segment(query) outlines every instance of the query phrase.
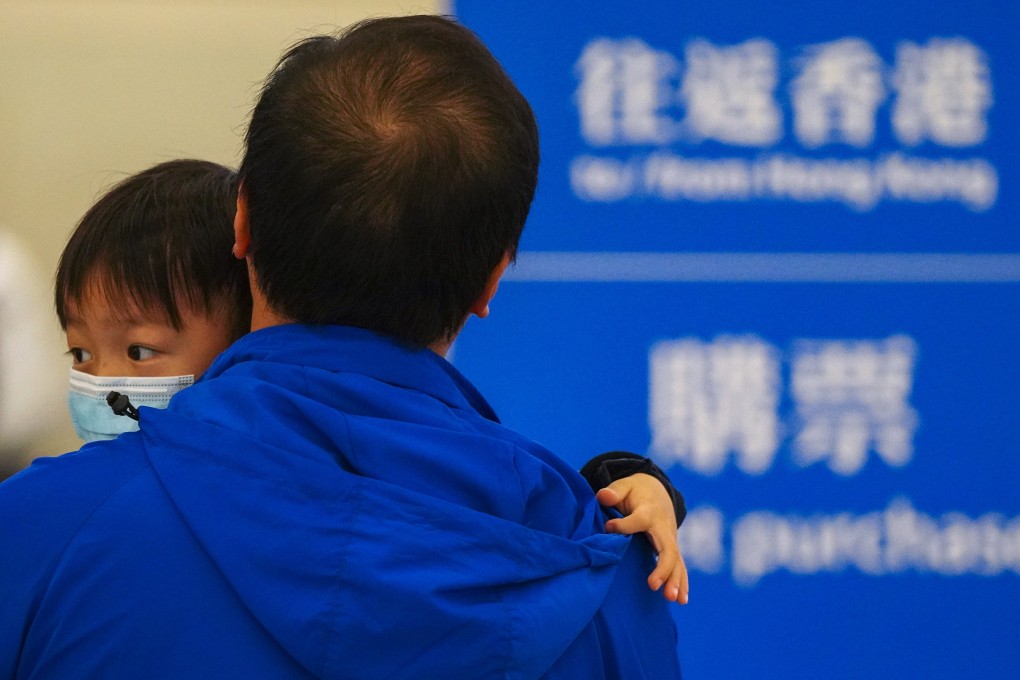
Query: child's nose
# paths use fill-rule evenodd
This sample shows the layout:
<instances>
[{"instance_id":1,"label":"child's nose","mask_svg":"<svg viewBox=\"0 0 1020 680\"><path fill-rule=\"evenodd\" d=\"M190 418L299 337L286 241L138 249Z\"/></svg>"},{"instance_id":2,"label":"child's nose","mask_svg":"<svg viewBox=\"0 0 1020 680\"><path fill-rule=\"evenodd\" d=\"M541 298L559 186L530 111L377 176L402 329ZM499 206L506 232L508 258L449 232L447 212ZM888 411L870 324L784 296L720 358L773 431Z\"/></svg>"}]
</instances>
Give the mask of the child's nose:
<instances>
[{"instance_id":1,"label":"child's nose","mask_svg":"<svg viewBox=\"0 0 1020 680\"><path fill-rule=\"evenodd\" d=\"M131 375L127 365L128 362L116 359L104 358L100 358L96 363L95 375L106 377L114 377L127 376Z\"/></svg>"}]
</instances>

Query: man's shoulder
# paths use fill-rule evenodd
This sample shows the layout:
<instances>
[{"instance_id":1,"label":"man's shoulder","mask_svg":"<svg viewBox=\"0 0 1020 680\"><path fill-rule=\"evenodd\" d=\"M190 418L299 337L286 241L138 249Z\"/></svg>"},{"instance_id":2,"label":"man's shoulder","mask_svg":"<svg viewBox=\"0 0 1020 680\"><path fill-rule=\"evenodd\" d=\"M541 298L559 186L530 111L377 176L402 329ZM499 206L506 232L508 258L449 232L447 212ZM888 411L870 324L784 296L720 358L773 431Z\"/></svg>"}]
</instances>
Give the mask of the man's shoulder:
<instances>
[{"instance_id":1,"label":"man's shoulder","mask_svg":"<svg viewBox=\"0 0 1020 680\"><path fill-rule=\"evenodd\" d=\"M118 440L87 445L78 451L55 457L38 458L29 468L0 484L0 551L13 549L20 544L63 541L75 532L99 506L149 466L139 438L130 435Z\"/></svg>"},{"instance_id":2,"label":"man's shoulder","mask_svg":"<svg viewBox=\"0 0 1020 680\"><path fill-rule=\"evenodd\" d=\"M7 665L18 659L18 647L26 626L68 550L88 527L101 508L148 469L147 460L138 437L125 437L116 441L96 443L62 456L38 459L29 468L0 484L0 603L0 677L6 677L14 671ZM108 534L118 534L118 528L110 526Z\"/></svg>"}]
</instances>

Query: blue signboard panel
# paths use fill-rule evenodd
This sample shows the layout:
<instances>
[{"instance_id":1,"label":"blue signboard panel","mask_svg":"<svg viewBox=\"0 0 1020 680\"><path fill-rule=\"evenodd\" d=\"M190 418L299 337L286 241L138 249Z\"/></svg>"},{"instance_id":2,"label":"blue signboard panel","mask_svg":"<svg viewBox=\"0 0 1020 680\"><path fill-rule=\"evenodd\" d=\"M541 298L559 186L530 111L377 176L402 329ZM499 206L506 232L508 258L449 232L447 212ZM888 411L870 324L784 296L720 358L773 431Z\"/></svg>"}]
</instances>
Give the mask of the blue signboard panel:
<instances>
[{"instance_id":1,"label":"blue signboard panel","mask_svg":"<svg viewBox=\"0 0 1020 680\"><path fill-rule=\"evenodd\" d=\"M691 605L675 609L686 677L960 677L1011 678L1020 676L1020 433L1020 237L1017 226L1020 161L1020 52L1014 35L1020 13L1013 3L829 2L561 2L516 4L458 0L455 13L490 46L532 103L540 123L543 157L539 189L517 264L503 283L487 320L470 322L451 358L485 393L506 423L533 436L578 465L605 449L629 448L656 458L686 495L690 513L679 537L691 574Z\"/></svg>"}]
</instances>

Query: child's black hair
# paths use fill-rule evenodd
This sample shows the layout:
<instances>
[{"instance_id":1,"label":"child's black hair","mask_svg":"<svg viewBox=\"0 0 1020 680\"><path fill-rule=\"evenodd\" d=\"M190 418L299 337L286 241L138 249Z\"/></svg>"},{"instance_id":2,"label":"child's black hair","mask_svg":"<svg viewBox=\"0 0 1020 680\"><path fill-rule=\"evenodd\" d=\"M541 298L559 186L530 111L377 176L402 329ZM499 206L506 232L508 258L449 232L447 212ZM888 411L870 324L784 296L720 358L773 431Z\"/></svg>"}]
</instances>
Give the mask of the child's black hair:
<instances>
[{"instance_id":1,"label":"child's black hair","mask_svg":"<svg viewBox=\"0 0 1020 680\"><path fill-rule=\"evenodd\" d=\"M181 306L211 314L218 305L226 305L234 340L244 334L250 327L251 301L246 264L232 255L238 176L231 168L200 160L176 160L160 164L126 179L112 188L87 211L68 240L60 259L56 277L55 294L56 312L65 331L70 319L69 306L79 307L86 296L98 292L110 301L132 302L139 310L164 312L166 320L178 331L182 328Z\"/></svg>"}]
</instances>

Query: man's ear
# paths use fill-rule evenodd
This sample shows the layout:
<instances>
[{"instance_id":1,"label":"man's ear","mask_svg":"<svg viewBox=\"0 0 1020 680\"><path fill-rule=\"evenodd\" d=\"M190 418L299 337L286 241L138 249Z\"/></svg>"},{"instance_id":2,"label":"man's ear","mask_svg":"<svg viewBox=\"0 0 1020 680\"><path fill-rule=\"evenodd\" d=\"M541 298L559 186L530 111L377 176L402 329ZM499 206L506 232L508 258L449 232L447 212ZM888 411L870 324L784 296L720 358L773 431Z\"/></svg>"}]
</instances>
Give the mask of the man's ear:
<instances>
[{"instance_id":1,"label":"man's ear","mask_svg":"<svg viewBox=\"0 0 1020 680\"><path fill-rule=\"evenodd\" d=\"M250 245L250 235L246 194L242 183L239 187L238 193L236 210L234 220L234 227L235 241L232 250L234 257L238 259L243 259L247 256Z\"/></svg>"},{"instance_id":2,"label":"man's ear","mask_svg":"<svg viewBox=\"0 0 1020 680\"><path fill-rule=\"evenodd\" d=\"M471 313L480 318L486 318L489 314L489 304L495 295L501 278L510 263L511 256L508 251L504 255L491 274L482 293L470 309Z\"/></svg>"}]
</instances>

